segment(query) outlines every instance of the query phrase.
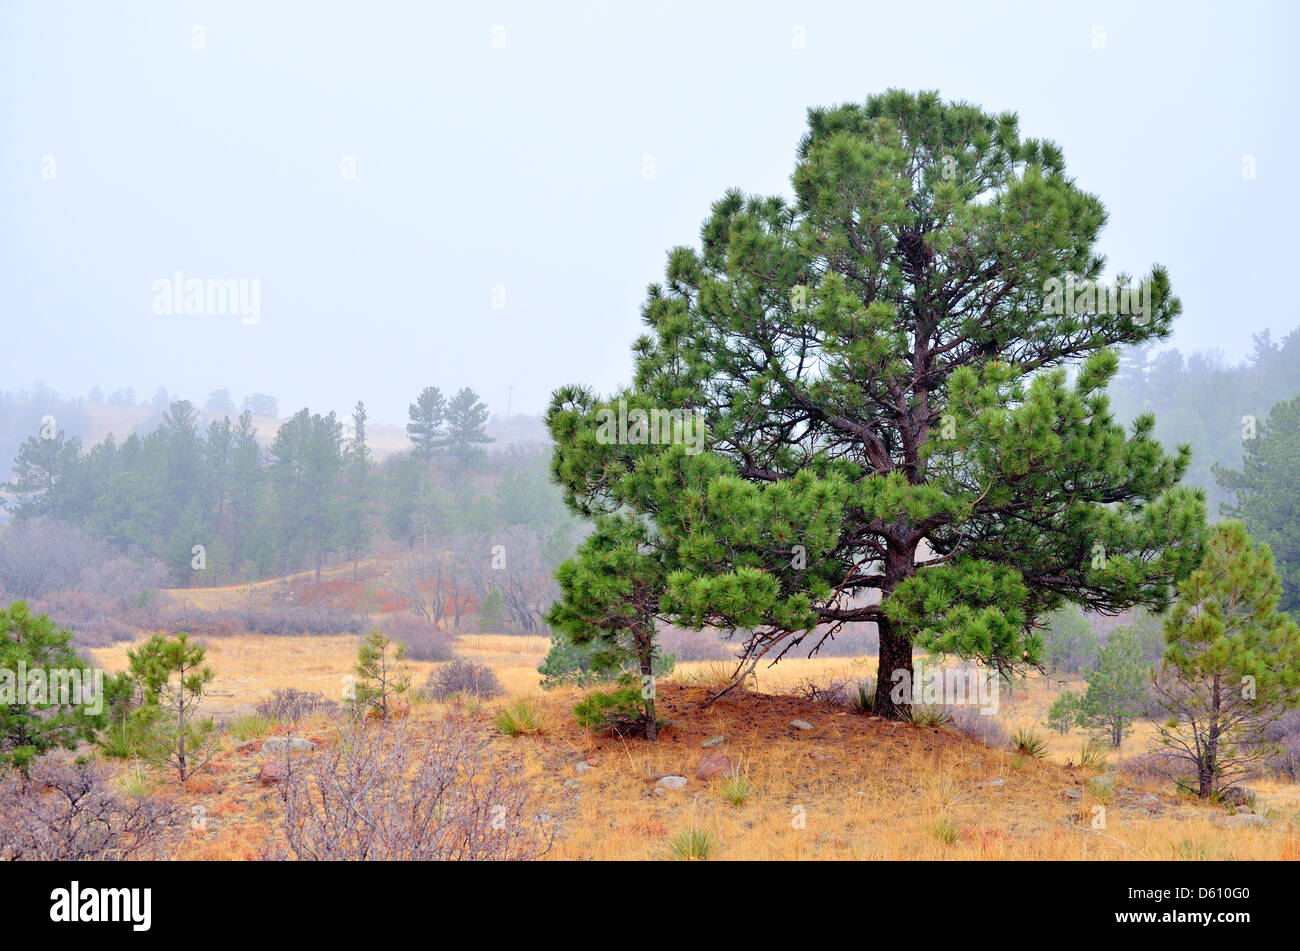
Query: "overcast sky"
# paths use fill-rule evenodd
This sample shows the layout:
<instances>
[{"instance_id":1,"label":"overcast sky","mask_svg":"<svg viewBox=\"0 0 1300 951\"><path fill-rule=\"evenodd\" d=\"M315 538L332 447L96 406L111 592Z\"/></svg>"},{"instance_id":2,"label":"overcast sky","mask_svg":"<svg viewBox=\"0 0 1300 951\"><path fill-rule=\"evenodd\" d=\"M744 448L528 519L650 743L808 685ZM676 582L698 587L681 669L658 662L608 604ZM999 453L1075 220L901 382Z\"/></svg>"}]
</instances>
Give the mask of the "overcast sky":
<instances>
[{"instance_id":1,"label":"overcast sky","mask_svg":"<svg viewBox=\"0 0 1300 951\"><path fill-rule=\"evenodd\" d=\"M1166 264L1186 309L1173 342L1184 349L1218 348L1233 362L1249 351L1251 332L1271 328L1277 338L1300 324L1292 281L1298 208L1295 38L1298 18L1287 3L711 3L563 4L522 3L0 1L0 306L3 310L0 389L22 389L38 378L68 395L129 385L146 398L160 385L200 403L216 387L277 395L283 415L301 406L342 411L364 398L375 421L399 422L419 388L472 386L500 413L512 385L514 411L540 412L554 386L581 381L606 391L627 380L645 285L660 278L668 247L697 241L700 222L727 187L786 195L807 107L859 100L890 87L924 89L1020 115L1023 134L1058 141L1074 178L1109 207L1103 247L1114 269L1144 273L1154 261ZM259 316L155 314L155 281L185 278L258 280Z\"/></svg>"}]
</instances>

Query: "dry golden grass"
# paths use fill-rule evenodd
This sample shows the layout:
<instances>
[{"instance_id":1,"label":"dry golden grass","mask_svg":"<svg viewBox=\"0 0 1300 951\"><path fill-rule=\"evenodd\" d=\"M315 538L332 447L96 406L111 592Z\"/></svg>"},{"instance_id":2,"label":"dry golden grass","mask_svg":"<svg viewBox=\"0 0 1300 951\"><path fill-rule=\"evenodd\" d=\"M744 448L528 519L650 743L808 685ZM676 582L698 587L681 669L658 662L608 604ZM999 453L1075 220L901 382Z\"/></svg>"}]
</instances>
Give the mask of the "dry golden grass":
<instances>
[{"instance_id":1,"label":"dry golden grass","mask_svg":"<svg viewBox=\"0 0 1300 951\"><path fill-rule=\"evenodd\" d=\"M1047 761L984 746L947 729L923 729L871 719L784 693L806 681L863 680L874 673L873 658L786 660L713 704L704 702L735 668L722 662L683 664L659 686L659 714L668 721L657 744L585 731L571 717L579 690L541 692L536 668L550 644L546 639L483 633L457 639L458 656L493 666L510 696L468 708L471 719L489 728L495 715L514 698L532 696L546 722L544 734L492 740L499 753L520 756L541 809L568 816L550 857L561 859L670 859L669 842L675 833L694 826L714 833L719 859L1300 859L1300 787L1272 781L1254 784L1272 821L1263 827L1225 825L1225 811L1119 776L1115 795L1101 804L1086 789L1093 772L1063 766L1083 740L1079 733L1060 738L1038 724L1058 687L1037 676L1013 695L1003 690L999 718L1006 728L1032 725L1051 742ZM239 637L208 639L208 660L216 672L206 712L223 718L237 714L278 687L296 687L337 697L356 659L357 637ZM277 795L256 783L259 761L228 742L212 764L181 789L157 770L146 770L148 783L202 809L207 826L190 834L177 858L252 859L263 855L278 839ZM697 762L708 751L730 755L753 787L743 806L731 805L718 784L696 780ZM127 644L93 651L97 661L112 671L125 667ZM687 776L687 788L656 797L654 780L665 773ZM328 742L331 727L323 719L302 727L305 734ZM444 715L443 704L425 704L410 713L418 721ZM413 683L420 684L435 664L412 662ZM717 750L702 750L702 741L718 734L728 738ZM595 758L597 767L578 776L574 764ZM795 717L815 724L812 732L792 729ZM1124 753L1140 750L1147 738L1135 735ZM1094 828L1097 805L1105 808L1105 826ZM1063 797L1070 788L1083 792L1078 802ZM945 822L956 837L941 835Z\"/></svg>"}]
</instances>

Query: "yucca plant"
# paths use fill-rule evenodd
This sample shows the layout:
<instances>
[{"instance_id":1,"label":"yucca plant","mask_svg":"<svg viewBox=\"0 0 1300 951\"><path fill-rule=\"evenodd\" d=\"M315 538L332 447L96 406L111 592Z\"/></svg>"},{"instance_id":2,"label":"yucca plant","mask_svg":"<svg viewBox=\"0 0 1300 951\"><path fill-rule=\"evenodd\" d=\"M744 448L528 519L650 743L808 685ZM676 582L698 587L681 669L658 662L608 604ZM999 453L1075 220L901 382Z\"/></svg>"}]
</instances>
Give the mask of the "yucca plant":
<instances>
[{"instance_id":1,"label":"yucca plant","mask_svg":"<svg viewBox=\"0 0 1300 951\"><path fill-rule=\"evenodd\" d=\"M732 775L725 778L720 782L719 787L724 797L734 806L738 807L743 805L753 793L754 788L747 775L734 771Z\"/></svg>"},{"instance_id":2,"label":"yucca plant","mask_svg":"<svg viewBox=\"0 0 1300 951\"><path fill-rule=\"evenodd\" d=\"M859 684L854 692L850 697L850 707L854 713L862 715L871 715L874 708L875 690L867 684Z\"/></svg>"},{"instance_id":3,"label":"yucca plant","mask_svg":"<svg viewBox=\"0 0 1300 951\"><path fill-rule=\"evenodd\" d=\"M269 733L272 725L269 719L256 713L251 713L233 719L226 724L226 732L236 740L241 742L262 737Z\"/></svg>"},{"instance_id":4,"label":"yucca plant","mask_svg":"<svg viewBox=\"0 0 1300 951\"><path fill-rule=\"evenodd\" d=\"M670 851L676 858L684 860L706 860L712 857L717 847L717 839L711 831L700 827L691 827L677 833L670 841L668 847Z\"/></svg>"},{"instance_id":5,"label":"yucca plant","mask_svg":"<svg viewBox=\"0 0 1300 951\"><path fill-rule=\"evenodd\" d=\"M912 704L908 710L906 718L908 722L917 727L924 728L935 728L947 725L951 719L951 715L942 705L934 704Z\"/></svg>"},{"instance_id":6,"label":"yucca plant","mask_svg":"<svg viewBox=\"0 0 1300 951\"><path fill-rule=\"evenodd\" d=\"M932 835L944 845L953 845L959 838L959 829L956 822L950 816L942 815L937 818L931 823L929 828Z\"/></svg>"},{"instance_id":7,"label":"yucca plant","mask_svg":"<svg viewBox=\"0 0 1300 951\"><path fill-rule=\"evenodd\" d=\"M1013 748L1019 753L1035 759L1044 759L1047 753L1047 744L1046 739L1030 728L1020 728L1013 731L1011 739Z\"/></svg>"},{"instance_id":8,"label":"yucca plant","mask_svg":"<svg viewBox=\"0 0 1300 951\"><path fill-rule=\"evenodd\" d=\"M500 711L495 719L495 725L502 734L512 737L544 733L545 727L544 718L532 699L525 697L510 704Z\"/></svg>"}]
</instances>

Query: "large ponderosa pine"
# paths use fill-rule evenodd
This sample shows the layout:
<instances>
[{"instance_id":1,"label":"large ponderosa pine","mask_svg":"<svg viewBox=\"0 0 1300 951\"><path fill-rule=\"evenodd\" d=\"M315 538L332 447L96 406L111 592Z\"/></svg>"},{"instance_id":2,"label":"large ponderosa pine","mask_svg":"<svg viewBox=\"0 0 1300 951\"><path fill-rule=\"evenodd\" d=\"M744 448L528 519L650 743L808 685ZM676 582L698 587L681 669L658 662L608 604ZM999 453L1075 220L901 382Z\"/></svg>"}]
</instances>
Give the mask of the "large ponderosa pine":
<instances>
[{"instance_id":1,"label":"large ponderosa pine","mask_svg":"<svg viewBox=\"0 0 1300 951\"><path fill-rule=\"evenodd\" d=\"M642 520L665 573L661 610L680 623L739 631L748 662L819 644L849 622L873 622L879 630L881 686L911 677L913 647L953 653L1001 668L1038 663L1043 647L1034 620L1068 601L1100 611L1168 603L1172 584L1196 565L1204 522L1204 499L1179 485L1190 451L1167 455L1151 436L1153 419L1143 415L1128 432L1109 412L1104 388L1119 366L1114 347L1164 337L1181 308L1162 268L1150 272L1150 308L1112 307L1110 298L1084 295L1062 308L1059 282L1099 280L1106 264L1094 247L1107 216L1100 201L1074 184L1055 145L1019 136L1016 117L895 90L858 105L812 110L793 178L795 200L727 193L702 228L702 247L671 250L664 284L651 286L642 316L650 331L634 343L636 372L625 406L700 412L709 426L705 450L646 439L610 442L600 423L614 403L572 386L554 394L548 420L556 445L553 472L580 514L617 513ZM890 688L876 690L876 712L893 718L906 712Z\"/></svg>"}]
</instances>

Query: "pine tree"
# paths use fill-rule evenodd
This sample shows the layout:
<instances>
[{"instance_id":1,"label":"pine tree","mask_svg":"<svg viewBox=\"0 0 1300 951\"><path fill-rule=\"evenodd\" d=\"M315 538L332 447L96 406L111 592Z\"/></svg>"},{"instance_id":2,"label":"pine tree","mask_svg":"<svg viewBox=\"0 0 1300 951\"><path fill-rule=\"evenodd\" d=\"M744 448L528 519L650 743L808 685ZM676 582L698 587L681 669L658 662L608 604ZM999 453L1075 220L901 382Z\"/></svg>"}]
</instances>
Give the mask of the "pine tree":
<instances>
[{"instance_id":1,"label":"pine tree","mask_svg":"<svg viewBox=\"0 0 1300 951\"><path fill-rule=\"evenodd\" d=\"M1282 581L1283 591L1280 607L1287 612L1300 612L1300 520L1297 516L1297 507L1300 503L1300 397L1273 406L1267 421L1257 427L1253 438L1243 440L1244 459L1242 471L1238 472L1215 466L1215 476L1221 487L1235 493L1236 503L1222 506L1226 515L1240 519L1254 538L1269 545Z\"/></svg>"},{"instance_id":2,"label":"pine tree","mask_svg":"<svg viewBox=\"0 0 1300 951\"><path fill-rule=\"evenodd\" d=\"M601 716L625 714L625 707L640 708L629 718L636 721L647 741L658 739L655 701L655 669L659 603L664 587L664 570L642 523L626 518L605 517L598 519L591 535L579 546L578 552L555 572L562 594L547 615L546 622L563 633L575 645L595 645L599 650L591 665L598 670L613 671L622 668L625 656L634 661L640 678L623 685L616 704L597 703Z\"/></svg>"},{"instance_id":3,"label":"pine tree","mask_svg":"<svg viewBox=\"0 0 1300 951\"><path fill-rule=\"evenodd\" d=\"M340 528L346 552L353 565L353 581L356 577L358 560L369 544L370 536L371 477L374 461L367 443L366 430L367 414L363 402L357 401L352 417L352 435L345 453L340 522Z\"/></svg>"},{"instance_id":4,"label":"pine tree","mask_svg":"<svg viewBox=\"0 0 1300 951\"><path fill-rule=\"evenodd\" d=\"M1265 728L1287 710L1300 705L1300 628L1277 608L1282 590L1268 546L1253 544L1241 522L1227 521L1216 526L1209 539L1202 564L1178 586L1179 596L1166 623L1167 652L1156 685L1156 695L1171 717L1160 729L1160 741L1173 755L1193 766L1197 795L1209 798L1242 780L1250 763L1269 752L1263 741Z\"/></svg>"},{"instance_id":5,"label":"pine tree","mask_svg":"<svg viewBox=\"0 0 1300 951\"><path fill-rule=\"evenodd\" d=\"M1079 702L1078 723L1119 749L1124 738L1131 732L1134 721L1144 715L1149 704L1151 671L1143 656L1138 638L1131 630L1120 628L1110 635L1105 645L1098 651L1096 666L1088 675L1088 688Z\"/></svg>"},{"instance_id":6,"label":"pine tree","mask_svg":"<svg viewBox=\"0 0 1300 951\"><path fill-rule=\"evenodd\" d=\"M355 667L354 700L358 707L386 722L397 712L397 702L409 692L411 675L404 661L405 644L393 642L376 628L362 641Z\"/></svg>"},{"instance_id":7,"label":"pine tree","mask_svg":"<svg viewBox=\"0 0 1300 951\"><path fill-rule=\"evenodd\" d=\"M33 758L57 746L73 749L79 739L89 739L103 723L102 698L94 696L93 671L71 645L72 633L57 626L45 614L33 615L25 602L15 601L7 608L0 608L0 763L25 767ZM94 711L98 699L100 710Z\"/></svg>"},{"instance_id":8,"label":"pine tree","mask_svg":"<svg viewBox=\"0 0 1300 951\"><path fill-rule=\"evenodd\" d=\"M1106 210L1067 175L1060 150L1051 143L1020 137L1015 117L942 102L936 94L892 91L856 105L811 110L794 177L795 201L727 193L702 228L702 249L672 249L665 284L652 286L642 314L649 332L634 343L635 378L622 403L574 401L572 389L556 395L567 407L551 428L558 445L555 472L579 513L630 510L655 524L654 543L670 567L663 607L680 623L741 632L747 662L819 644L849 622L874 622L880 635L879 684L911 679L914 646L978 660L1003 670L1040 662L1042 645L1033 621L1068 601L1106 611L1167 602L1174 582L1195 567L1204 520L1203 497L1179 486L1190 451L1167 456L1151 436L1153 417L1141 416L1128 431L1110 415L1105 388L1119 365L1113 347L1163 338L1180 310L1165 271L1157 266L1148 279L1150 307L1126 294L1072 294L1101 277L1106 263L1094 250ZM702 445L664 430L664 412L699 413L707 425ZM891 718L905 713L888 688L876 690L876 713ZM610 425L635 409L653 413L648 424Z\"/></svg>"},{"instance_id":9,"label":"pine tree","mask_svg":"<svg viewBox=\"0 0 1300 951\"><path fill-rule=\"evenodd\" d=\"M486 425L489 415L486 405L482 403L474 390L462 387L446 404L445 417L447 428L445 444L455 472L461 473L481 458L483 453L479 446L494 441L486 432Z\"/></svg>"},{"instance_id":10,"label":"pine tree","mask_svg":"<svg viewBox=\"0 0 1300 951\"><path fill-rule=\"evenodd\" d=\"M447 403L439 388L429 385L422 390L415 403L410 404L408 412L410 420L406 428L418 456L424 462L426 469L431 463L434 455L444 444L443 424L447 408Z\"/></svg>"},{"instance_id":11,"label":"pine tree","mask_svg":"<svg viewBox=\"0 0 1300 951\"><path fill-rule=\"evenodd\" d=\"M182 632L171 638L156 634L138 648L128 651L129 673L143 692L144 706L142 720L147 719L151 728L153 747L159 759L177 770L181 782L206 765L211 756L206 748L214 727L211 719L198 719L195 708L202 702L206 686L214 677L212 669L204 664L206 649L198 643L190 643L188 633Z\"/></svg>"}]
</instances>

